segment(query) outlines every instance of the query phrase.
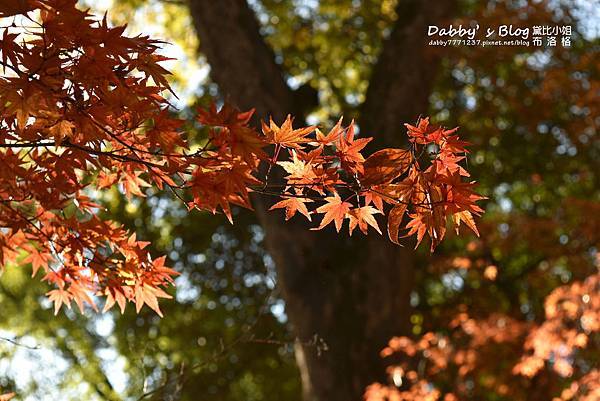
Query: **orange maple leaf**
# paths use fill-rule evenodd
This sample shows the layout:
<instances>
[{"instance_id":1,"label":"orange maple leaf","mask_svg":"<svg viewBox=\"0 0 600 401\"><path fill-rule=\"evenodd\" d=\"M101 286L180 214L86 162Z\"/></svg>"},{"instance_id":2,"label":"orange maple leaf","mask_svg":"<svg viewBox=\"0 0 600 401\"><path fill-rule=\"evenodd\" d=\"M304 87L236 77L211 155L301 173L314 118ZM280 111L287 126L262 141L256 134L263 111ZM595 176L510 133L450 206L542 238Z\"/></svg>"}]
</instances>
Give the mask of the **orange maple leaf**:
<instances>
[{"instance_id":1,"label":"orange maple leaf","mask_svg":"<svg viewBox=\"0 0 600 401\"><path fill-rule=\"evenodd\" d=\"M387 148L378 151L370 155L364 162L364 174L361 183L364 186L379 185L389 183L404 173L410 166L412 162L412 155L409 151L401 149Z\"/></svg>"},{"instance_id":2,"label":"orange maple leaf","mask_svg":"<svg viewBox=\"0 0 600 401\"><path fill-rule=\"evenodd\" d=\"M375 214L383 214L382 212L375 208L371 206L366 206L362 207L353 209L348 212L349 224L349 233L351 236L357 225L363 234L367 234L368 230L368 225L372 227L381 235L381 231L375 218L374 217Z\"/></svg>"},{"instance_id":3,"label":"orange maple leaf","mask_svg":"<svg viewBox=\"0 0 600 401\"><path fill-rule=\"evenodd\" d=\"M479 237L480 235L475 222L472 214L468 211L464 211L458 212L452 215L453 220L456 230L457 234L458 234L461 221L463 222Z\"/></svg>"},{"instance_id":4,"label":"orange maple leaf","mask_svg":"<svg viewBox=\"0 0 600 401\"><path fill-rule=\"evenodd\" d=\"M163 316L158 304L158 298L165 298L169 299L173 297L171 296L159 288L145 284L136 286L135 291L135 296L136 312L139 312L144 304L148 305L152 309L161 317Z\"/></svg>"},{"instance_id":5,"label":"orange maple leaf","mask_svg":"<svg viewBox=\"0 0 600 401\"><path fill-rule=\"evenodd\" d=\"M50 263L53 259L52 255L46 252L40 251L33 247L29 247L29 254L26 259L23 260L23 263L31 263L32 267L32 277L34 277L40 268L46 268Z\"/></svg>"},{"instance_id":6,"label":"orange maple leaf","mask_svg":"<svg viewBox=\"0 0 600 401\"><path fill-rule=\"evenodd\" d=\"M292 149L292 161L281 161L277 163L290 175L285 177L290 186L299 185L308 185L316 183L317 177L312 164L299 159L297 153Z\"/></svg>"},{"instance_id":7,"label":"orange maple leaf","mask_svg":"<svg viewBox=\"0 0 600 401\"><path fill-rule=\"evenodd\" d=\"M271 118L268 127L263 120L262 125L262 130L266 137L268 142L286 148L300 148L300 144L306 143L311 140L305 137L313 132L315 128L314 126L310 126L293 130L293 119L289 114L281 127L277 126Z\"/></svg>"},{"instance_id":8,"label":"orange maple leaf","mask_svg":"<svg viewBox=\"0 0 600 401\"><path fill-rule=\"evenodd\" d=\"M364 174L363 162L366 161L360 152L373 138L363 138L355 139L354 120L348 127L345 134L341 136L339 142L337 143L336 154L340 160L342 168L352 173L357 173Z\"/></svg>"},{"instance_id":9,"label":"orange maple leaf","mask_svg":"<svg viewBox=\"0 0 600 401\"><path fill-rule=\"evenodd\" d=\"M211 126L226 127L230 128L236 126L242 126L247 124L250 120L255 110L253 109L245 112L241 112L237 109L228 103L225 103L218 111L214 102L211 102L209 109L199 108L197 117L198 121L207 126Z\"/></svg>"},{"instance_id":10,"label":"orange maple leaf","mask_svg":"<svg viewBox=\"0 0 600 401\"><path fill-rule=\"evenodd\" d=\"M48 130L50 134L54 139L56 144L60 145L64 139L68 138L72 135L75 125L71 122L67 120L60 120Z\"/></svg>"},{"instance_id":11,"label":"orange maple leaf","mask_svg":"<svg viewBox=\"0 0 600 401\"><path fill-rule=\"evenodd\" d=\"M337 142L340 138L344 131L342 127L342 122L343 118L340 118L334 127L330 131L326 136L318 128L315 130L316 136L316 142L321 145L329 145Z\"/></svg>"},{"instance_id":12,"label":"orange maple leaf","mask_svg":"<svg viewBox=\"0 0 600 401\"><path fill-rule=\"evenodd\" d=\"M66 290L61 288L53 290L46 293L48 299L54 303L54 314L57 315L63 304L67 306L70 310L71 306L71 302L73 295Z\"/></svg>"},{"instance_id":13,"label":"orange maple leaf","mask_svg":"<svg viewBox=\"0 0 600 401\"><path fill-rule=\"evenodd\" d=\"M285 208L286 221L292 217L298 212L306 216L309 221L311 221L311 217L309 212L305 203L312 202L312 200L305 198L295 197L291 196L274 204L269 210L273 210L281 208Z\"/></svg>"},{"instance_id":14,"label":"orange maple leaf","mask_svg":"<svg viewBox=\"0 0 600 401\"><path fill-rule=\"evenodd\" d=\"M339 232L346 216L352 205L351 203L343 201L342 200L337 193L334 196L325 198L326 204L316 209L316 213L323 213L324 215L319 227L310 229L313 230L320 230L333 221L337 232Z\"/></svg>"},{"instance_id":15,"label":"orange maple leaf","mask_svg":"<svg viewBox=\"0 0 600 401\"><path fill-rule=\"evenodd\" d=\"M400 227L402 220L407 208L408 204L398 204L389 212L388 219L388 235L391 241L396 244L399 244L399 239L398 241Z\"/></svg>"}]
</instances>

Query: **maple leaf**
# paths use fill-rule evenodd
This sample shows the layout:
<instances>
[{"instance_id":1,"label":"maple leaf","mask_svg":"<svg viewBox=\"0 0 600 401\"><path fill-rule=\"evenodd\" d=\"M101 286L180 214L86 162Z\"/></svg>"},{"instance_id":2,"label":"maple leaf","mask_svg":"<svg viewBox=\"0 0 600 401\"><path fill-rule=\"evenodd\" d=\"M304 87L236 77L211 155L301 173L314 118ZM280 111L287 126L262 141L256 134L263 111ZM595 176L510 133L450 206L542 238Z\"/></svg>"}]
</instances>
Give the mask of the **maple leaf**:
<instances>
[{"instance_id":1,"label":"maple leaf","mask_svg":"<svg viewBox=\"0 0 600 401\"><path fill-rule=\"evenodd\" d=\"M365 204L374 203L379 210L383 210L383 202L396 205L396 204L401 203L407 204L410 200L415 189L415 181L409 177L397 183L392 184L374 185L360 193L365 196Z\"/></svg>"},{"instance_id":2,"label":"maple leaf","mask_svg":"<svg viewBox=\"0 0 600 401\"><path fill-rule=\"evenodd\" d=\"M343 117L341 117L336 124L330 131L326 136L318 128L315 130L316 136L316 143L323 145L328 145L333 144L339 140L344 131L342 124Z\"/></svg>"},{"instance_id":3,"label":"maple leaf","mask_svg":"<svg viewBox=\"0 0 600 401\"><path fill-rule=\"evenodd\" d=\"M293 119L289 114L281 127L277 126L271 118L268 126L262 121L262 130L266 137L269 143L281 146L285 148L300 148L301 144L311 141L306 136L314 131L315 127L311 126L294 130L292 125Z\"/></svg>"},{"instance_id":4,"label":"maple leaf","mask_svg":"<svg viewBox=\"0 0 600 401\"><path fill-rule=\"evenodd\" d=\"M286 178L290 186L299 185L309 185L317 183L317 176L311 164L299 159L296 151L292 150L292 161L281 161L277 163L289 174Z\"/></svg>"},{"instance_id":5,"label":"maple leaf","mask_svg":"<svg viewBox=\"0 0 600 401\"><path fill-rule=\"evenodd\" d=\"M365 160L360 152L373 138L363 138L355 139L354 121L352 121L350 125L347 127L346 132L340 139L336 145L336 156L340 159L341 167L349 172L363 174L364 172L363 163Z\"/></svg>"},{"instance_id":6,"label":"maple leaf","mask_svg":"<svg viewBox=\"0 0 600 401\"><path fill-rule=\"evenodd\" d=\"M233 155L239 155L247 162L254 166L256 158L262 159L266 159L267 156L263 149L266 144L264 139L258 136L257 132L251 128L243 126L236 126L231 128L230 129L231 140L229 141Z\"/></svg>"},{"instance_id":7,"label":"maple leaf","mask_svg":"<svg viewBox=\"0 0 600 401\"><path fill-rule=\"evenodd\" d=\"M446 201L450 212L467 210L477 215L483 214L483 209L476 204L477 201L487 199L486 197L476 194L473 189L476 183L473 181L466 182L462 180L459 172L455 172L447 176L442 177L441 182L447 184L447 190Z\"/></svg>"},{"instance_id":8,"label":"maple leaf","mask_svg":"<svg viewBox=\"0 0 600 401\"><path fill-rule=\"evenodd\" d=\"M66 290L61 288L53 290L46 293L50 301L54 302L54 314L57 315L63 304L67 306L70 310L71 306L71 300L73 299L73 295Z\"/></svg>"},{"instance_id":9,"label":"maple leaf","mask_svg":"<svg viewBox=\"0 0 600 401\"><path fill-rule=\"evenodd\" d=\"M72 134L75 127L73 123L67 120L59 120L56 124L49 128L50 135L54 138L56 145L60 145L65 138L69 138Z\"/></svg>"},{"instance_id":10,"label":"maple leaf","mask_svg":"<svg viewBox=\"0 0 600 401\"><path fill-rule=\"evenodd\" d=\"M471 145L469 142L461 140L458 135L451 135L451 131L447 131L444 139L440 147L440 152L446 152L458 154L459 153L470 153L466 148L467 146Z\"/></svg>"},{"instance_id":11,"label":"maple leaf","mask_svg":"<svg viewBox=\"0 0 600 401\"><path fill-rule=\"evenodd\" d=\"M135 296L136 312L140 311L144 304L148 305L154 311L161 317L163 316L158 304L158 298L165 298L170 299L172 297L159 288L155 287L145 284L141 285L137 285L135 288Z\"/></svg>"},{"instance_id":12,"label":"maple leaf","mask_svg":"<svg viewBox=\"0 0 600 401\"><path fill-rule=\"evenodd\" d=\"M466 158L466 156L460 155L455 154L450 152L443 151L438 154L436 158L432 163L429 169L435 170L437 174L443 175L448 173L452 174L458 172L462 176L468 177L470 174L458 163Z\"/></svg>"},{"instance_id":13,"label":"maple leaf","mask_svg":"<svg viewBox=\"0 0 600 401\"><path fill-rule=\"evenodd\" d=\"M43 251L40 251L30 246L29 251L29 255L23 261L23 263L31 263L32 267L32 277L34 277L40 268L46 268L54 258L50 254Z\"/></svg>"},{"instance_id":14,"label":"maple leaf","mask_svg":"<svg viewBox=\"0 0 600 401\"><path fill-rule=\"evenodd\" d=\"M416 126L406 123L404 124L408 131L408 135L410 140L417 143L422 144L426 144L441 138L441 130L438 128L431 125L430 126L429 117L424 118L419 118Z\"/></svg>"},{"instance_id":15,"label":"maple leaf","mask_svg":"<svg viewBox=\"0 0 600 401\"><path fill-rule=\"evenodd\" d=\"M19 34L10 34L8 28L5 28L3 34L2 39L0 42L0 51L2 54L3 70L5 73L6 68L9 64L6 62L10 61L10 65L14 68L18 68L19 62L19 53L21 49L16 40Z\"/></svg>"},{"instance_id":16,"label":"maple leaf","mask_svg":"<svg viewBox=\"0 0 600 401\"><path fill-rule=\"evenodd\" d=\"M218 111L215 104L212 100L208 109L198 108L198 113L197 120L206 126L233 127L246 125L250 120L255 111L254 109L245 112L241 112L230 104L226 102Z\"/></svg>"},{"instance_id":17,"label":"maple leaf","mask_svg":"<svg viewBox=\"0 0 600 401\"><path fill-rule=\"evenodd\" d=\"M426 213L428 226L429 235L431 239L431 251L433 251L437 245L441 242L445 235L446 231L446 217L443 190L439 186L433 185L429 185L427 194L428 202L430 205L431 213Z\"/></svg>"},{"instance_id":18,"label":"maple leaf","mask_svg":"<svg viewBox=\"0 0 600 401\"><path fill-rule=\"evenodd\" d=\"M428 117L424 118L420 118L415 126L408 124L404 124L408 131L409 140L418 144L425 144L434 143L441 145L459 129L455 128L448 130L444 129L444 128L431 125ZM452 145L457 147L462 145L462 142L456 141L456 137L453 137L450 141L449 149L452 149Z\"/></svg>"},{"instance_id":19,"label":"maple leaf","mask_svg":"<svg viewBox=\"0 0 600 401\"><path fill-rule=\"evenodd\" d=\"M408 215L411 219L406 226L409 230L406 236L417 235L417 243L415 249L420 244L426 232L431 239L431 252L441 242L445 235L446 229L446 217L442 191L440 187L435 185L429 184L427 189L423 191L419 198L423 200L423 204L416 208L416 213Z\"/></svg>"},{"instance_id":20,"label":"maple leaf","mask_svg":"<svg viewBox=\"0 0 600 401\"><path fill-rule=\"evenodd\" d=\"M145 133L149 141L156 143L163 152L173 152L177 146L178 147L187 148L184 138L181 132L178 131L183 125L185 121L170 117L168 110L164 109L157 115L152 118L152 128Z\"/></svg>"},{"instance_id":21,"label":"maple leaf","mask_svg":"<svg viewBox=\"0 0 600 401\"><path fill-rule=\"evenodd\" d=\"M316 209L316 212L324 214L323 218L320 224L317 228L311 228L311 230L321 230L333 221L337 232L339 232L346 216L352 205L351 203L343 201L342 200L337 193L334 196L325 198L326 204Z\"/></svg>"},{"instance_id":22,"label":"maple leaf","mask_svg":"<svg viewBox=\"0 0 600 401\"><path fill-rule=\"evenodd\" d=\"M388 235L390 239L393 243L399 244L399 239L398 241L400 227L404 215L407 209L408 204L399 204L394 207L390 210L388 217Z\"/></svg>"},{"instance_id":23,"label":"maple leaf","mask_svg":"<svg viewBox=\"0 0 600 401\"><path fill-rule=\"evenodd\" d=\"M119 178L117 174L103 171L102 171L98 173L97 182L97 187L100 189L108 188L115 184Z\"/></svg>"},{"instance_id":24,"label":"maple leaf","mask_svg":"<svg viewBox=\"0 0 600 401\"><path fill-rule=\"evenodd\" d=\"M263 149L267 144L263 137L259 136L257 131L247 125L254 112L254 109L246 112L241 112L226 102L218 112L215 105L212 102L208 111L199 107L197 120L210 127L222 127L222 129L210 129L210 136L216 145L227 144L231 149L231 153L235 156L240 156L249 164L253 166L257 164L257 159L266 159L267 157Z\"/></svg>"},{"instance_id":25,"label":"maple leaf","mask_svg":"<svg viewBox=\"0 0 600 401\"><path fill-rule=\"evenodd\" d=\"M123 314L126 306L127 299L123 293L120 289L115 289L107 288L105 293L106 297L105 305L102 311L104 313L112 308L116 302L119 306L122 315Z\"/></svg>"},{"instance_id":26,"label":"maple leaf","mask_svg":"<svg viewBox=\"0 0 600 401\"><path fill-rule=\"evenodd\" d=\"M412 155L408 150L389 148L380 150L374 153L367 158L364 163L364 175L360 183L365 186L378 185L389 183L407 171L412 162Z\"/></svg>"},{"instance_id":27,"label":"maple leaf","mask_svg":"<svg viewBox=\"0 0 600 401\"><path fill-rule=\"evenodd\" d=\"M384 208L384 196L380 193L373 189L369 189L369 190L361 192L360 195L364 196L364 204L367 205L373 204L377 210L383 212Z\"/></svg>"},{"instance_id":28,"label":"maple leaf","mask_svg":"<svg viewBox=\"0 0 600 401\"><path fill-rule=\"evenodd\" d=\"M426 220L426 214L409 214L410 220L406 227L410 230L407 235L408 236L415 234L417 235L417 243L415 249L419 245L427 231L428 227Z\"/></svg>"},{"instance_id":29,"label":"maple leaf","mask_svg":"<svg viewBox=\"0 0 600 401\"><path fill-rule=\"evenodd\" d=\"M289 198L281 200L273 205L269 210L273 210L281 208L285 208L286 221L295 215L298 211L305 216L306 216L309 221L311 221L311 217L306 205L307 202L312 202L312 200L305 198L290 196Z\"/></svg>"},{"instance_id":30,"label":"maple leaf","mask_svg":"<svg viewBox=\"0 0 600 401\"><path fill-rule=\"evenodd\" d=\"M375 214L382 214L382 212L375 208L371 206L366 206L362 207L353 209L348 212L349 224L349 235L351 236L357 225L363 234L367 234L368 230L368 225L372 227L381 235L381 231L375 218L374 217Z\"/></svg>"},{"instance_id":31,"label":"maple leaf","mask_svg":"<svg viewBox=\"0 0 600 401\"><path fill-rule=\"evenodd\" d=\"M91 306L97 312L97 308L94 301L92 299L88 294L88 290L84 287L75 282L69 286L68 290L71 295L72 293L72 298L77 305L82 314L84 310L84 302Z\"/></svg>"},{"instance_id":32,"label":"maple leaf","mask_svg":"<svg viewBox=\"0 0 600 401\"><path fill-rule=\"evenodd\" d=\"M248 196L249 189L248 186L261 184L261 182L252 175L252 169L245 163L238 159L233 159L230 163L218 170L213 170L209 168L198 167L194 172L190 187L194 199L190 206L209 210L215 214L219 206L230 222L233 223L231 212L229 204L234 203L243 206L247 208L251 208Z\"/></svg>"},{"instance_id":33,"label":"maple leaf","mask_svg":"<svg viewBox=\"0 0 600 401\"><path fill-rule=\"evenodd\" d=\"M138 58L132 61L131 65L143 72L149 77L153 79L155 83L170 91L176 97L175 93L171 90L170 86L165 76L172 74L158 63L174 59L156 54L145 54L141 53Z\"/></svg>"},{"instance_id":34,"label":"maple leaf","mask_svg":"<svg viewBox=\"0 0 600 401\"><path fill-rule=\"evenodd\" d=\"M25 128L27 124L29 118L32 113L35 109L35 102L32 97L28 97L22 96L18 94L12 94L14 95L9 97L10 103L5 112L7 115L16 114L17 123L17 127L21 129Z\"/></svg>"},{"instance_id":35,"label":"maple leaf","mask_svg":"<svg viewBox=\"0 0 600 401\"><path fill-rule=\"evenodd\" d=\"M124 173L123 177L121 181L126 195L129 200L133 195L143 197L145 196L141 190L142 187L151 187L151 184L141 178L140 179L141 171L137 171L132 173Z\"/></svg>"},{"instance_id":36,"label":"maple leaf","mask_svg":"<svg viewBox=\"0 0 600 401\"><path fill-rule=\"evenodd\" d=\"M472 214L468 211L463 211L452 214L453 221L456 229L456 233L458 234L461 221L463 222L479 237L480 235L475 222Z\"/></svg>"}]
</instances>

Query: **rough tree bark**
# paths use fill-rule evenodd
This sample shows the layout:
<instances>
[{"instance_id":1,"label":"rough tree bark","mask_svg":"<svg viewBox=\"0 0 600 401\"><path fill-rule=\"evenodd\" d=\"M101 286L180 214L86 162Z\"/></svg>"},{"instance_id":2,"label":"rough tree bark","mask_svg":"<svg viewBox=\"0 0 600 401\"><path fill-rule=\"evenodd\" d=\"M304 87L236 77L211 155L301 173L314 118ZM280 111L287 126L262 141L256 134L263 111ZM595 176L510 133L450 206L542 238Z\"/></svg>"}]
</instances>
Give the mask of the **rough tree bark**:
<instances>
[{"instance_id":1,"label":"rough tree bark","mask_svg":"<svg viewBox=\"0 0 600 401\"><path fill-rule=\"evenodd\" d=\"M260 220L266 232L267 247L277 265L278 279L286 304L286 310L295 333L302 340L310 340L315 334L324 340L328 349L320 354L314 347L298 344L297 355L306 401L341 401L360 400L365 387L372 382L385 379L379 352L390 337L407 333L414 265L412 251L375 236L348 238L328 230L321 232L308 231L305 223L282 223L281 216L265 212L265 205L256 205ZM273 52L261 37L255 16L245 0L190 0L189 6L195 28L200 38L200 49L211 66L211 77L218 84L223 95L243 109L255 108L260 119L270 115L279 122L287 114L300 110L294 92L287 86L280 67L275 62ZM434 77L437 61L427 54L424 35L427 25L445 17L452 9L451 1L440 1L430 8L423 1L400 1L398 8L399 19L389 38L385 41L379 61L373 70L372 78L360 119L361 131L374 136L379 145L398 145L402 138L403 122L412 121L427 111L430 86Z\"/></svg>"}]
</instances>

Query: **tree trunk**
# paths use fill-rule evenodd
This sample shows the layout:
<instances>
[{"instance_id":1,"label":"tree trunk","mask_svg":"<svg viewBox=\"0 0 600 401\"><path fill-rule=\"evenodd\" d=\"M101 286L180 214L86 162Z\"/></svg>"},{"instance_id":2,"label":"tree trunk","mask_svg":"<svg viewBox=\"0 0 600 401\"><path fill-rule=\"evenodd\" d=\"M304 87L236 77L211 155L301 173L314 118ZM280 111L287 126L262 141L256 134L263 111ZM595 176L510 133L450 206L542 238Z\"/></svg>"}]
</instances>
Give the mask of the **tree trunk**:
<instances>
[{"instance_id":1,"label":"tree trunk","mask_svg":"<svg viewBox=\"0 0 600 401\"><path fill-rule=\"evenodd\" d=\"M385 372L379 353L391 336L408 333L410 310L409 300L413 284L413 254L411 250L393 245L384 238L373 235L366 237L338 235L331 228L322 232L309 231L307 225L295 220L285 223L279 214L266 212L266 206L259 203L256 208L266 234L267 247L275 262L288 316L298 340L296 350L306 401L341 401L360 400L366 386L372 382L385 380ZM287 85L270 49L261 37L255 16L244 0L190 0L190 9L194 25L200 38L200 48L211 66L211 77L219 85L222 95L243 109L254 107L260 119L270 115L280 121L286 114L301 110L293 92ZM379 144L398 145L403 131L402 122L415 120L419 114L427 111L429 90L437 62L424 53L427 23L445 15L450 9L450 2L436 2L435 10L427 10L423 2L401 1L398 8L399 16L398 24L386 42L378 63L375 67L360 121L362 132L375 136ZM310 341L316 336L319 340L315 346Z\"/></svg>"},{"instance_id":2,"label":"tree trunk","mask_svg":"<svg viewBox=\"0 0 600 401\"><path fill-rule=\"evenodd\" d=\"M373 68L364 103L361 108L359 121L362 131L374 137L373 146L380 147L397 145L406 138L404 123L413 122L420 116L428 112L429 98L439 64L439 54L437 47L428 47L427 26L434 24L440 24L449 18L455 9L455 0L440 0L433 3L419 0L404 0L399 2L396 11L398 19L394 28L389 37L385 42L377 63Z\"/></svg>"}]
</instances>

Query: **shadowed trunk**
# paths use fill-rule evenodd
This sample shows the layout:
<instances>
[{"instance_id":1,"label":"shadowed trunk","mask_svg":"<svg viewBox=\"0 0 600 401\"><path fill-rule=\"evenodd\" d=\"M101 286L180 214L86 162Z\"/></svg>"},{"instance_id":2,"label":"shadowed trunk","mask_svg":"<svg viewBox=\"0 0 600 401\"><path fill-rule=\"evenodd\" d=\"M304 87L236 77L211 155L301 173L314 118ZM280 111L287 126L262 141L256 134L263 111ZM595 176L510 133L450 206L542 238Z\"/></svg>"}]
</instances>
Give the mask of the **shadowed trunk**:
<instances>
[{"instance_id":1,"label":"shadowed trunk","mask_svg":"<svg viewBox=\"0 0 600 401\"><path fill-rule=\"evenodd\" d=\"M389 37L385 42L377 63L372 71L365 101L360 110L359 123L362 131L373 137L372 146L380 148L384 146L397 146L406 139L404 124L408 122L415 122L418 117L428 112L429 98L439 63L437 48L428 46L427 27L433 24L441 24L451 16L455 8L455 0L442 0L434 2L415 0L400 1L396 9L398 19L394 28Z\"/></svg>"},{"instance_id":2,"label":"shadowed trunk","mask_svg":"<svg viewBox=\"0 0 600 401\"><path fill-rule=\"evenodd\" d=\"M260 202L255 205L266 234L267 247L277 265L278 281L286 303L286 310L295 333L300 340L296 345L297 360L300 368L306 401L340 401L361 400L365 386L375 381L385 380L384 368L379 353L390 337L408 333L410 310L409 299L413 284L413 256L411 250L393 245L387 239L376 236L348 238L346 233L337 235L332 228L320 232L308 231L308 227L297 218L285 223L279 213L266 213L267 205ZM190 0L190 10L200 41L201 50L211 66L211 77L219 85L222 95L243 109L255 108L260 119L271 115L279 123L287 113L295 114L303 108L287 84L271 50L261 37L254 13L243 0ZM404 1L398 7L399 21L385 44L379 62L375 67L360 121L362 132L375 136L378 145L398 146L403 135L402 122L411 121L427 111L429 90L437 62L424 54L426 25L446 15L451 8L449 2L436 2L435 10L426 10L424 2ZM307 344L315 335L324 341L326 349Z\"/></svg>"}]
</instances>

